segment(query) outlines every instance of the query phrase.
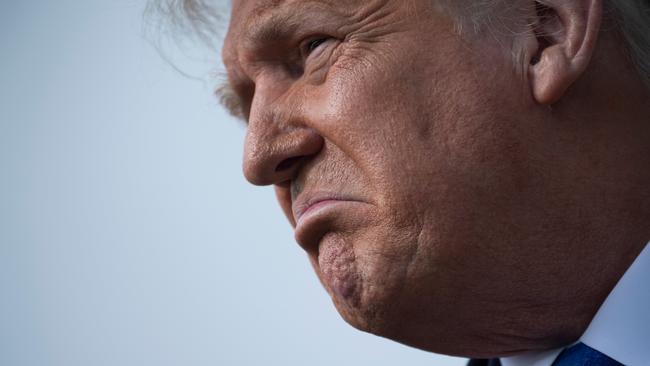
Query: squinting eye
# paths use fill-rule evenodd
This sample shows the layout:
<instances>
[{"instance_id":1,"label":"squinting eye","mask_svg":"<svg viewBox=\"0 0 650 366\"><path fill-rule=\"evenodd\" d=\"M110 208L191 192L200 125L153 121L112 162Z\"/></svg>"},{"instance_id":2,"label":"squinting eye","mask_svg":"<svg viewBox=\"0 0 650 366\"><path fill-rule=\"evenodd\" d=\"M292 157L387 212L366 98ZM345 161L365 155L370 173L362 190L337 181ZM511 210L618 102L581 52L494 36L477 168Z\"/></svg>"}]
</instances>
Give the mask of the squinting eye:
<instances>
[{"instance_id":1,"label":"squinting eye","mask_svg":"<svg viewBox=\"0 0 650 366\"><path fill-rule=\"evenodd\" d=\"M307 50L306 48L307 54L313 53L312 52L315 50L321 45L327 41L327 38L319 38L309 41L309 43L307 45Z\"/></svg>"}]
</instances>

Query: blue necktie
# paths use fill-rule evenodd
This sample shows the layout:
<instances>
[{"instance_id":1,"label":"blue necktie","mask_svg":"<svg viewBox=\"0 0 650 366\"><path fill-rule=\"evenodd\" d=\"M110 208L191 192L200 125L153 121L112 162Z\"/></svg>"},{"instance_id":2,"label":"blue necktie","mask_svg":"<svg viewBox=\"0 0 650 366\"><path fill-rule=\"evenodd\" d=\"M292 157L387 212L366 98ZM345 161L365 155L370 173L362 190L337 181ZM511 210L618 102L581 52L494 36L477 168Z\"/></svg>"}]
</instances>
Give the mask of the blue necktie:
<instances>
[{"instance_id":1,"label":"blue necktie","mask_svg":"<svg viewBox=\"0 0 650 366\"><path fill-rule=\"evenodd\" d=\"M558 356L552 365L553 366L622 366L624 365L582 343L578 343L563 350Z\"/></svg>"}]
</instances>

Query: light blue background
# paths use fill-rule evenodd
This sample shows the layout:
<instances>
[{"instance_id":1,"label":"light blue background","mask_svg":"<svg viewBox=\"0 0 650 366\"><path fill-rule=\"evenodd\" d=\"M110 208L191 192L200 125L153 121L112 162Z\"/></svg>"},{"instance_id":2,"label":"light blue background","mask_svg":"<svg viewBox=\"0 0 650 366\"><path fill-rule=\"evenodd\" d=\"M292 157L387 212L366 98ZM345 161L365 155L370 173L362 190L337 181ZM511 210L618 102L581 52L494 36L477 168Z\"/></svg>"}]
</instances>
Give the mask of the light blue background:
<instances>
[{"instance_id":1,"label":"light blue background","mask_svg":"<svg viewBox=\"0 0 650 366\"><path fill-rule=\"evenodd\" d=\"M275 203L271 189L248 186L241 175L240 162L243 127L225 115L211 95L209 77L202 82L182 77L165 62L142 36L142 14L145 4L143 0L99 1L94 0L24 1L4 2L0 19L0 366L193 365L464 365L464 360L436 356L354 330L339 317L318 282ZM218 65L216 45L211 66L204 68L188 58L170 53L176 65L207 75L210 67Z\"/></svg>"}]
</instances>

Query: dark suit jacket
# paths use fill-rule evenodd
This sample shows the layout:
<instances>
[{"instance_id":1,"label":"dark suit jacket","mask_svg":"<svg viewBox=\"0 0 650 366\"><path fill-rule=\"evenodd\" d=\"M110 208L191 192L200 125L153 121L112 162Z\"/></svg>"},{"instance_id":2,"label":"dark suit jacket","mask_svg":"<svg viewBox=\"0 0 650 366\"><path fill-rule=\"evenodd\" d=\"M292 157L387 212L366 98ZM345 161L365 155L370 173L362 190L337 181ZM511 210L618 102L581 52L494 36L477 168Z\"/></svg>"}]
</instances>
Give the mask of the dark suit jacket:
<instances>
[{"instance_id":1,"label":"dark suit jacket","mask_svg":"<svg viewBox=\"0 0 650 366\"><path fill-rule=\"evenodd\" d=\"M501 366L499 359L473 359L468 362L467 366Z\"/></svg>"}]
</instances>

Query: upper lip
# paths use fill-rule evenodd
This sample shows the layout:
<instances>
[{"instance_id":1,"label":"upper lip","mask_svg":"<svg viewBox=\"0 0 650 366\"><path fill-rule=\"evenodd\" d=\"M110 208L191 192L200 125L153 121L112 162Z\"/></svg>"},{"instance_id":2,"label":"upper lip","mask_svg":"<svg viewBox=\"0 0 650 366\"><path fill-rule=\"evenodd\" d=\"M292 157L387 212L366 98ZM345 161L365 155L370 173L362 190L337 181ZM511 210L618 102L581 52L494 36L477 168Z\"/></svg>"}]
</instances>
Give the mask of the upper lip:
<instances>
[{"instance_id":1,"label":"upper lip","mask_svg":"<svg viewBox=\"0 0 650 366\"><path fill-rule=\"evenodd\" d=\"M294 201L292 205L292 209L295 221L299 222L300 218L313 206L320 202L327 201L359 201L358 199L354 199L350 197L337 193L329 192L319 192L309 193L305 192L302 194L300 194L298 198Z\"/></svg>"}]
</instances>

